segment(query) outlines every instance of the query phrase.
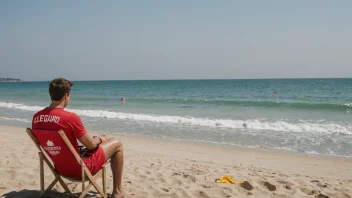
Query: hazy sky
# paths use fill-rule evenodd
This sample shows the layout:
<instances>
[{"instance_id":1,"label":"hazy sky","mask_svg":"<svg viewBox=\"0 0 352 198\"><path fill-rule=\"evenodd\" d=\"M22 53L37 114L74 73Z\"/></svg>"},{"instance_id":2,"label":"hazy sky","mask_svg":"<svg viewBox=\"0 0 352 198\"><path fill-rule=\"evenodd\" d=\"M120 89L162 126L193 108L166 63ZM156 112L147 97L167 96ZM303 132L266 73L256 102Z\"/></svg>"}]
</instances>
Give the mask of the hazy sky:
<instances>
[{"instance_id":1,"label":"hazy sky","mask_svg":"<svg viewBox=\"0 0 352 198\"><path fill-rule=\"evenodd\" d=\"M301 0L294 1L212 0L142 1L54 1L1 0L0 5L0 77L12 77L27 80L49 80L55 77L64 77L74 80L123 79L156 79L245 78L325 77L352 77L352 1L348 0L331 1L317 0L313 1Z\"/></svg>"}]
</instances>

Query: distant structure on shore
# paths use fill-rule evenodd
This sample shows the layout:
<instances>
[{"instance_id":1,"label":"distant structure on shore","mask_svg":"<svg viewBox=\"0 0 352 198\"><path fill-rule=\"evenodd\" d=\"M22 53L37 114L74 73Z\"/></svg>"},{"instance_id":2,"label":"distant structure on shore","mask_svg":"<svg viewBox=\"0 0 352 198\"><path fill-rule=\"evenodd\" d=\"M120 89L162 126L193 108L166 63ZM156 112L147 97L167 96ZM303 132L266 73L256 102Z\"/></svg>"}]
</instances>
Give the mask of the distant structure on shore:
<instances>
[{"instance_id":1,"label":"distant structure on shore","mask_svg":"<svg viewBox=\"0 0 352 198\"><path fill-rule=\"evenodd\" d=\"M22 82L22 80L13 78L0 78L0 82Z\"/></svg>"}]
</instances>

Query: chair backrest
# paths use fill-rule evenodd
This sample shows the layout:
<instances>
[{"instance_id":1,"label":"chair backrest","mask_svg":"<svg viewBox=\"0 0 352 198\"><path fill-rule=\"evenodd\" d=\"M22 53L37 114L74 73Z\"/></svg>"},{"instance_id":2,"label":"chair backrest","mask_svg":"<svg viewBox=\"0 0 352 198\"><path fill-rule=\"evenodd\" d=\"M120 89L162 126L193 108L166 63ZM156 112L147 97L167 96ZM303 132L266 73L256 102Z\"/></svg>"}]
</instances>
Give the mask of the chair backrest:
<instances>
[{"instance_id":1,"label":"chair backrest","mask_svg":"<svg viewBox=\"0 0 352 198\"><path fill-rule=\"evenodd\" d=\"M75 148L62 130L58 131L54 131L33 129L31 131L28 127L27 132L31 137L37 146L42 152L44 151L54 164L56 171L61 175L70 177L74 172L80 172L81 168L81 163L83 163L81 158L77 152L79 147Z\"/></svg>"}]
</instances>

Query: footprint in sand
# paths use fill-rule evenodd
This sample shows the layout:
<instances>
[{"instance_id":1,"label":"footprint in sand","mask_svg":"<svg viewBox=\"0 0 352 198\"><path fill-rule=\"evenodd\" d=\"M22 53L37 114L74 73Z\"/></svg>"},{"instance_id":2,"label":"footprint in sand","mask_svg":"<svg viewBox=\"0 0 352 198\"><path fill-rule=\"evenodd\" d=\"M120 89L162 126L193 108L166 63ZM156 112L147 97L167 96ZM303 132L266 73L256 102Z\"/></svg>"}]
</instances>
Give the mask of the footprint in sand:
<instances>
[{"instance_id":1,"label":"footprint in sand","mask_svg":"<svg viewBox=\"0 0 352 198\"><path fill-rule=\"evenodd\" d=\"M183 182L182 181L176 178L172 178L171 182L172 180L171 185L174 186L176 186L174 185L179 186L183 184Z\"/></svg>"},{"instance_id":2,"label":"footprint in sand","mask_svg":"<svg viewBox=\"0 0 352 198\"><path fill-rule=\"evenodd\" d=\"M165 192L169 192L169 190L165 188L161 188L161 190L163 190Z\"/></svg>"},{"instance_id":3,"label":"footprint in sand","mask_svg":"<svg viewBox=\"0 0 352 198\"><path fill-rule=\"evenodd\" d=\"M329 198L329 196L322 194L320 194L315 197L317 198Z\"/></svg>"},{"instance_id":4,"label":"footprint in sand","mask_svg":"<svg viewBox=\"0 0 352 198\"><path fill-rule=\"evenodd\" d=\"M276 186L266 181L264 181L260 183L262 184L262 185L266 187L269 191L276 191Z\"/></svg>"},{"instance_id":5,"label":"footprint in sand","mask_svg":"<svg viewBox=\"0 0 352 198\"><path fill-rule=\"evenodd\" d=\"M281 180L280 180L276 182L279 182L277 183L283 184L283 187L288 190L291 190L293 188L291 187L295 185L293 183Z\"/></svg>"},{"instance_id":6,"label":"footprint in sand","mask_svg":"<svg viewBox=\"0 0 352 198\"><path fill-rule=\"evenodd\" d=\"M301 191L308 195L313 195L321 193L319 192L321 191L316 190L312 190L305 188L300 188Z\"/></svg>"},{"instance_id":7,"label":"footprint in sand","mask_svg":"<svg viewBox=\"0 0 352 198\"><path fill-rule=\"evenodd\" d=\"M206 192L200 190L199 192L198 190L194 193L197 197L202 198L208 198L210 197L206 194L208 193L204 193Z\"/></svg>"},{"instance_id":8,"label":"footprint in sand","mask_svg":"<svg viewBox=\"0 0 352 198\"><path fill-rule=\"evenodd\" d=\"M148 177L144 175L140 175L138 176L144 179L146 179Z\"/></svg>"},{"instance_id":9,"label":"footprint in sand","mask_svg":"<svg viewBox=\"0 0 352 198\"><path fill-rule=\"evenodd\" d=\"M203 184L200 185L204 188L212 188L210 186Z\"/></svg>"},{"instance_id":10,"label":"footprint in sand","mask_svg":"<svg viewBox=\"0 0 352 198\"><path fill-rule=\"evenodd\" d=\"M245 182L240 183L240 187L241 187L247 190L252 190L253 188L253 186L247 181L243 181Z\"/></svg>"},{"instance_id":11,"label":"footprint in sand","mask_svg":"<svg viewBox=\"0 0 352 198\"><path fill-rule=\"evenodd\" d=\"M197 179L193 176L185 174L185 175L182 176L188 180L188 181L195 182L196 180Z\"/></svg>"},{"instance_id":12,"label":"footprint in sand","mask_svg":"<svg viewBox=\"0 0 352 198\"><path fill-rule=\"evenodd\" d=\"M313 180L310 182L315 183L319 183L321 181L317 180Z\"/></svg>"},{"instance_id":13,"label":"footprint in sand","mask_svg":"<svg viewBox=\"0 0 352 198\"><path fill-rule=\"evenodd\" d=\"M329 186L327 184L317 183L317 186L324 188L327 188Z\"/></svg>"}]
</instances>

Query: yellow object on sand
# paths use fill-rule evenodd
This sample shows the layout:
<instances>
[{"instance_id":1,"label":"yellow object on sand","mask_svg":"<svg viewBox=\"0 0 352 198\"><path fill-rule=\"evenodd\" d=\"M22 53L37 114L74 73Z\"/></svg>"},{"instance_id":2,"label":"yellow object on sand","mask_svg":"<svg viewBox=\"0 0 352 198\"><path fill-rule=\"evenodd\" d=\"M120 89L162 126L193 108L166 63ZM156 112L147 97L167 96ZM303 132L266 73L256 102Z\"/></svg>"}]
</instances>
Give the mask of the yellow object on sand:
<instances>
[{"instance_id":1,"label":"yellow object on sand","mask_svg":"<svg viewBox=\"0 0 352 198\"><path fill-rule=\"evenodd\" d=\"M216 179L215 182L218 183L227 183L236 184L236 181L232 178L234 177L228 176L223 176L219 179Z\"/></svg>"}]
</instances>

